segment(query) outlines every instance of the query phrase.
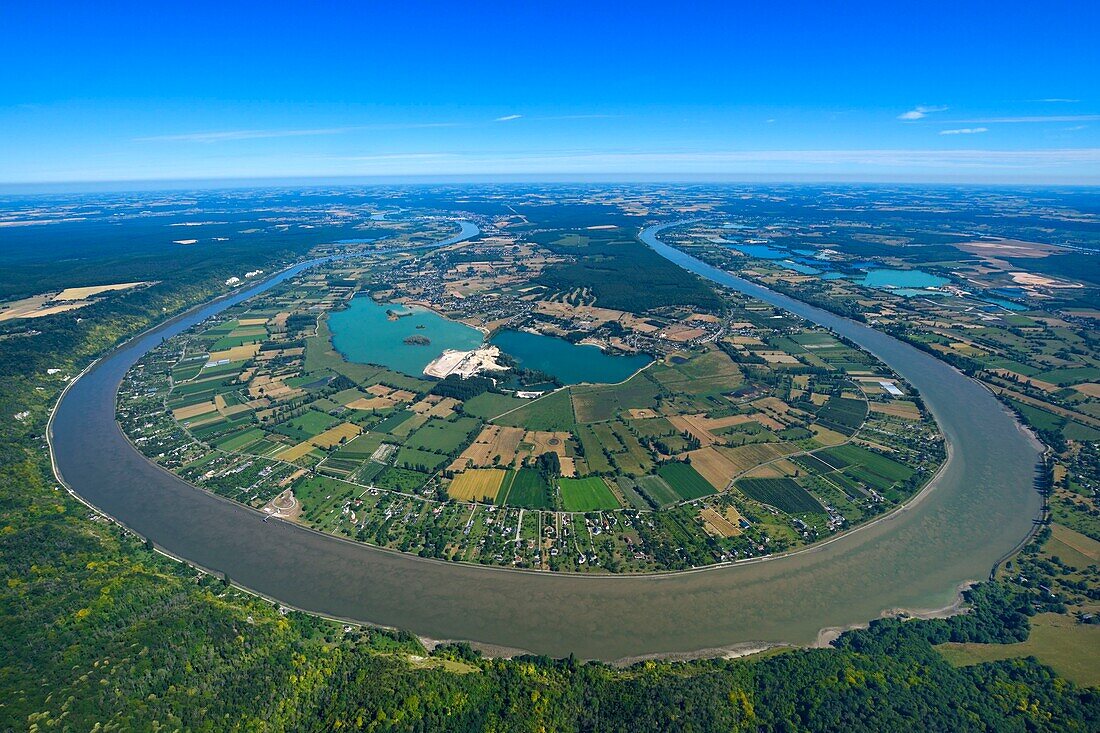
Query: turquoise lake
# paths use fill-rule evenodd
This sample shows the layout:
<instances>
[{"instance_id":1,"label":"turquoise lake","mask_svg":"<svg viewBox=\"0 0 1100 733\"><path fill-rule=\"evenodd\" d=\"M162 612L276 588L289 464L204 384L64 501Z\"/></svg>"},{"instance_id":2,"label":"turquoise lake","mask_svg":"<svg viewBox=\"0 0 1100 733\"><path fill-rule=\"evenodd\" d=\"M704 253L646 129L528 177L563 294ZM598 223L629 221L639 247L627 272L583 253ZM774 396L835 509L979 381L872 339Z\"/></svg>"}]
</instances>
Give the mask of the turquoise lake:
<instances>
[{"instance_id":1,"label":"turquoise lake","mask_svg":"<svg viewBox=\"0 0 1100 733\"><path fill-rule=\"evenodd\" d=\"M1024 311L1028 310L1028 307L1010 300L993 297L982 297L981 300L1001 307L1011 311Z\"/></svg>"},{"instance_id":2,"label":"turquoise lake","mask_svg":"<svg viewBox=\"0 0 1100 733\"><path fill-rule=\"evenodd\" d=\"M900 270L880 268L868 270L866 277L857 282L864 286L883 288L918 288L937 287L950 283L948 279L919 270Z\"/></svg>"},{"instance_id":3,"label":"turquoise lake","mask_svg":"<svg viewBox=\"0 0 1100 733\"><path fill-rule=\"evenodd\" d=\"M556 377L564 384L593 383L615 383L623 381L652 360L647 355L608 355L594 345L576 345L560 338L506 329L494 335L490 342L514 358L523 368L541 371Z\"/></svg>"},{"instance_id":4,"label":"turquoise lake","mask_svg":"<svg viewBox=\"0 0 1100 733\"><path fill-rule=\"evenodd\" d=\"M445 349L470 350L479 347L485 336L478 330L443 317L430 310L420 307L378 303L366 295L353 298L347 310L333 312L328 319L335 348L350 361L380 365L412 376L421 377L425 366L441 354ZM406 344L403 340L412 336L423 336L431 342L427 345ZM391 320L386 311L404 314L399 318Z\"/></svg>"},{"instance_id":5,"label":"turquoise lake","mask_svg":"<svg viewBox=\"0 0 1100 733\"><path fill-rule=\"evenodd\" d=\"M789 257L790 253L784 250L777 249L766 245L752 244L744 244L732 243L727 245L745 253L747 256L763 259L781 259Z\"/></svg>"}]
</instances>

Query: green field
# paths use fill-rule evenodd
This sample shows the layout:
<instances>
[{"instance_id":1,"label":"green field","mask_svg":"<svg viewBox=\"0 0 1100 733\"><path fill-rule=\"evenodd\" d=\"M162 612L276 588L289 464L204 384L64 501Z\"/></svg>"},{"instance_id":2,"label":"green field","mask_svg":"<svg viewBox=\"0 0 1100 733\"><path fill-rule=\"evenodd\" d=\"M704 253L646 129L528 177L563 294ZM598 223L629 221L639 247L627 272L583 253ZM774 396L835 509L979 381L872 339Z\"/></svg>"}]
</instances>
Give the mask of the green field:
<instances>
[{"instance_id":1,"label":"green field","mask_svg":"<svg viewBox=\"0 0 1100 733\"><path fill-rule=\"evenodd\" d=\"M573 405L577 421L584 423L609 420L617 415L620 410L631 408L649 408L654 406L656 397L660 390L657 384L646 376L643 370L621 384L615 385L573 387Z\"/></svg>"},{"instance_id":2,"label":"green field","mask_svg":"<svg viewBox=\"0 0 1100 733\"><path fill-rule=\"evenodd\" d=\"M410 493L420 488L429 478L427 474L398 467L386 467L374 480L375 485L379 488Z\"/></svg>"},{"instance_id":3,"label":"green field","mask_svg":"<svg viewBox=\"0 0 1100 733\"><path fill-rule=\"evenodd\" d=\"M808 513L825 513L819 502L796 482L789 478L751 478L738 480L735 485L740 491L751 498L791 514Z\"/></svg>"},{"instance_id":4,"label":"green field","mask_svg":"<svg viewBox=\"0 0 1100 733\"><path fill-rule=\"evenodd\" d=\"M1100 368L1090 367L1077 367L1052 370L1034 375L1039 380L1063 386L1085 382L1093 382L1100 381Z\"/></svg>"},{"instance_id":5,"label":"green field","mask_svg":"<svg viewBox=\"0 0 1100 733\"><path fill-rule=\"evenodd\" d=\"M468 441L469 434L481 424L479 420L469 417L463 417L452 421L437 419L431 419L423 426L410 435L405 445L410 448L421 449L446 454L454 452Z\"/></svg>"},{"instance_id":6,"label":"green field","mask_svg":"<svg viewBox=\"0 0 1100 733\"><path fill-rule=\"evenodd\" d=\"M182 362L172 368L172 377L175 383L186 381L197 376L206 362L205 358L199 359L190 359Z\"/></svg>"},{"instance_id":7,"label":"green field","mask_svg":"<svg viewBox=\"0 0 1100 733\"><path fill-rule=\"evenodd\" d=\"M584 450L584 459L588 466L590 471L594 473L604 472L609 473L613 472L614 468L608 460L603 451L603 444L590 426L578 426L576 434Z\"/></svg>"},{"instance_id":8,"label":"green field","mask_svg":"<svg viewBox=\"0 0 1100 733\"><path fill-rule=\"evenodd\" d=\"M619 503L602 479L595 477L589 477L580 479L563 478L559 480L563 506L566 511L575 512L583 512L599 510L610 510L619 508Z\"/></svg>"},{"instance_id":9,"label":"green field","mask_svg":"<svg viewBox=\"0 0 1100 733\"><path fill-rule=\"evenodd\" d=\"M259 440L265 436L264 432L258 428L251 428L238 433L233 434L223 438L215 444L217 448L227 451L237 451Z\"/></svg>"},{"instance_id":10,"label":"green field","mask_svg":"<svg viewBox=\"0 0 1100 733\"><path fill-rule=\"evenodd\" d=\"M683 500L689 500L715 493L714 487L705 479L689 464L683 462L675 461L662 465L658 470L658 474Z\"/></svg>"},{"instance_id":11,"label":"green field","mask_svg":"<svg viewBox=\"0 0 1100 733\"><path fill-rule=\"evenodd\" d=\"M530 509L552 509L553 505L550 494L550 487L542 476L535 470L528 468L522 468L515 472L509 471L498 493L495 503Z\"/></svg>"},{"instance_id":12,"label":"green field","mask_svg":"<svg viewBox=\"0 0 1100 733\"><path fill-rule=\"evenodd\" d=\"M529 402L518 409L493 421L497 424L520 427L535 431L571 431L574 424L573 409L568 389L564 389Z\"/></svg>"},{"instance_id":13,"label":"green field","mask_svg":"<svg viewBox=\"0 0 1100 733\"><path fill-rule=\"evenodd\" d=\"M861 466L876 474L892 482L907 480L913 473L912 469L888 457L880 455L860 446L849 444L838 446L818 451L814 454L823 458L830 464L839 468L851 466Z\"/></svg>"},{"instance_id":14,"label":"green field","mask_svg":"<svg viewBox=\"0 0 1100 733\"><path fill-rule=\"evenodd\" d=\"M861 400L837 397L829 397L828 401L817 413L817 420L832 428L849 435L862 424L866 417L868 410L867 403Z\"/></svg>"},{"instance_id":15,"label":"green field","mask_svg":"<svg viewBox=\"0 0 1100 733\"><path fill-rule=\"evenodd\" d=\"M526 405L530 401L510 396L489 392L485 392L464 402L462 409L464 413L489 420L513 409Z\"/></svg>"},{"instance_id":16,"label":"green field","mask_svg":"<svg viewBox=\"0 0 1100 733\"><path fill-rule=\"evenodd\" d=\"M361 434L340 448L334 455L334 457L345 459L363 460L368 458L374 453L384 440L384 436L378 433L373 432Z\"/></svg>"},{"instance_id":17,"label":"green field","mask_svg":"<svg viewBox=\"0 0 1100 733\"><path fill-rule=\"evenodd\" d=\"M660 506L676 503L682 500L682 497L676 492L658 475L649 475L636 478L635 482L639 490L648 497L655 503Z\"/></svg>"},{"instance_id":18,"label":"green field","mask_svg":"<svg viewBox=\"0 0 1100 733\"><path fill-rule=\"evenodd\" d=\"M396 456L395 465L418 471L431 472L449 461L448 457L439 454L405 446L399 449Z\"/></svg>"},{"instance_id":19,"label":"green field","mask_svg":"<svg viewBox=\"0 0 1100 733\"><path fill-rule=\"evenodd\" d=\"M339 420L325 413L311 409L298 416L285 421L274 429L275 431L300 440L305 440L314 437L340 422Z\"/></svg>"},{"instance_id":20,"label":"green field","mask_svg":"<svg viewBox=\"0 0 1100 733\"><path fill-rule=\"evenodd\" d=\"M415 414L408 410L398 409L393 412L376 425L374 426L373 430L382 433L391 433L393 429L405 422L410 417Z\"/></svg>"},{"instance_id":21,"label":"green field","mask_svg":"<svg viewBox=\"0 0 1100 733\"><path fill-rule=\"evenodd\" d=\"M998 660L1032 656L1067 678L1081 685L1100 686L1100 668L1097 664L1097 652L1100 648L1100 627L1075 623L1073 619L1059 614L1045 613L1033 617L1029 638L1025 642L1010 644L986 643L946 643L935 647L954 666L967 666Z\"/></svg>"}]
</instances>

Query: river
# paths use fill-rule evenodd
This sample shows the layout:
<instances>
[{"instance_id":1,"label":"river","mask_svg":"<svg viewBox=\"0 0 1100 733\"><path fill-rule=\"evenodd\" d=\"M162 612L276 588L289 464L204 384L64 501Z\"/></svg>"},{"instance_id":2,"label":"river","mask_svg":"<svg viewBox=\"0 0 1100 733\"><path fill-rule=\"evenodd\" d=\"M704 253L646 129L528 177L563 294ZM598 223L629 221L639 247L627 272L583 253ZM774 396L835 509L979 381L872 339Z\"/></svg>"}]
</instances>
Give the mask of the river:
<instances>
[{"instance_id":1,"label":"river","mask_svg":"<svg viewBox=\"0 0 1100 733\"><path fill-rule=\"evenodd\" d=\"M641 239L661 254L687 269L823 324L869 349L918 388L950 441L950 458L931 492L888 518L796 554L701 571L654 576L578 576L478 567L418 558L332 537L280 521L264 522L258 511L199 490L144 458L125 438L114 419L115 396L121 379L132 364L162 340L308 266L304 264L258 287L192 311L112 351L73 383L59 402L51 423L51 446L57 470L74 493L174 555L228 576L243 586L296 607L341 618L401 627L434 639L462 639L505 648L610 660L646 655L715 650L749 642L813 643L820 629L865 622L892 608L938 608L952 603L959 583L986 578L991 565L1026 535L1041 503L1031 484L1039 446L987 390L935 358L889 336L727 274L659 242L665 225L644 230Z\"/></svg>"}]
</instances>

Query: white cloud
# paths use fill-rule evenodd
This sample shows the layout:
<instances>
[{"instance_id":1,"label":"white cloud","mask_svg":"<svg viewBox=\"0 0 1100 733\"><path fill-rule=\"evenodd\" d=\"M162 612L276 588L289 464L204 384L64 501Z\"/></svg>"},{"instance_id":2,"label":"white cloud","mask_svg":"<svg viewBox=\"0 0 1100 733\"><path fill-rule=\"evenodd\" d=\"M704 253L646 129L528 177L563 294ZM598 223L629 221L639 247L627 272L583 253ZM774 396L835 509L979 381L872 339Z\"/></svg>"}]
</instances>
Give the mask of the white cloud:
<instances>
[{"instance_id":1,"label":"white cloud","mask_svg":"<svg viewBox=\"0 0 1100 733\"><path fill-rule=\"evenodd\" d=\"M499 117L494 120L496 122L506 122L518 119L523 116L519 114L512 114L500 117Z\"/></svg>"},{"instance_id":2,"label":"white cloud","mask_svg":"<svg viewBox=\"0 0 1100 733\"><path fill-rule=\"evenodd\" d=\"M1065 98L1043 98L1043 99L1034 100L1036 101L1046 103L1077 103L1081 101L1079 99Z\"/></svg>"},{"instance_id":3,"label":"white cloud","mask_svg":"<svg viewBox=\"0 0 1100 733\"><path fill-rule=\"evenodd\" d=\"M976 134L988 132L988 128L982 127L977 127L973 128L967 128L949 129L941 130L939 134L942 135Z\"/></svg>"},{"instance_id":4,"label":"white cloud","mask_svg":"<svg viewBox=\"0 0 1100 733\"><path fill-rule=\"evenodd\" d=\"M905 121L913 121L921 119L932 113L947 111L948 106L929 106L919 105L911 110L903 113L896 118Z\"/></svg>"}]
</instances>

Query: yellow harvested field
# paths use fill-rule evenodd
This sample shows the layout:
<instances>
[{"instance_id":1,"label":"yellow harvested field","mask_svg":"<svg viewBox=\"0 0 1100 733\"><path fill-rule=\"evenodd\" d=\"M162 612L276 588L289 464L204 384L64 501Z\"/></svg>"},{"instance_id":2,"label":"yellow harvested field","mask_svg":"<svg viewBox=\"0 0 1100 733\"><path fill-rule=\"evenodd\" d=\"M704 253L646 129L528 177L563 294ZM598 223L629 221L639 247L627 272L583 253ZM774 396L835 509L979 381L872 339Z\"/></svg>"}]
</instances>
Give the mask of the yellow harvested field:
<instances>
[{"instance_id":1,"label":"yellow harvested field","mask_svg":"<svg viewBox=\"0 0 1100 733\"><path fill-rule=\"evenodd\" d=\"M506 475L505 469L493 469L471 469L457 474L448 487L447 492L452 498L462 501L493 501Z\"/></svg>"},{"instance_id":2,"label":"yellow harvested field","mask_svg":"<svg viewBox=\"0 0 1100 733\"><path fill-rule=\"evenodd\" d=\"M275 454L274 458L281 461L292 462L309 454L316 447L308 441L304 441L300 443Z\"/></svg>"},{"instance_id":3,"label":"yellow harvested field","mask_svg":"<svg viewBox=\"0 0 1100 733\"><path fill-rule=\"evenodd\" d=\"M532 454L536 456L549 452L557 453L560 459L566 459L566 444L572 435L568 432L556 432L528 431L523 438L523 442L535 445Z\"/></svg>"},{"instance_id":4,"label":"yellow harvested field","mask_svg":"<svg viewBox=\"0 0 1100 733\"><path fill-rule=\"evenodd\" d=\"M449 397L443 397L436 395L430 395L409 407L408 409L415 413L444 419L450 416L454 412L454 408L460 401Z\"/></svg>"},{"instance_id":5,"label":"yellow harvested field","mask_svg":"<svg viewBox=\"0 0 1100 733\"><path fill-rule=\"evenodd\" d=\"M1051 524L1053 547L1048 546L1044 550L1049 554L1056 554L1064 561L1080 569L1084 569L1090 565L1100 562L1100 543L1087 536L1076 531L1058 524Z\"/></svg>"},{"instance_id":6,"label":"yellow harvested field","mask_svg":"<svg viewBox=\"0 0 1100 733\"><path fill-rule=\"evenodd\" d=\"M577 472L574 457L560 457L561 475L567 478L572 478L577 476Z\"/></svg>"},{"instance_id":7,"label":"yellow harvested field","mask_svg":"<svg viewBox=\"0 0 1100 733\"><path fill-rule=\"evenodd\" d=\"M691 466L701 475L716 489L720 491L726 488L734 476L741 472L737 465L713 447L705 447L687 453L691 460Z\"/></svg>"},{"instance_id":8,"label":"yellow harvested field","mask_svg":"<svg viewBox=\"0 0 1100 733\"><path fill-rule=\"evenodd\" d=\"M243 318L238 320L239 326L249 326L264 325L268 322L268 318Z\"/></svg>"},{"instance_id":9,"label":"yellow harvested field","mask_svg":"<svg viewBox=\"0 0 1100 733\"><path fill-rule=\"evenodd\" d=\"M445 397L435 404L426 414L430 417L434 417L444 419L453 414L455 407L459 404L459 400L449 397Z\"/></svg>"},{"instance_id":10,"label":"yellow harvested field","mask_svg":"<svg viewBox=\"0 0 1100 733\"><path fill-rule=\"evenodd\" d=\"M737 526L742 518L738 510L735 507L731 506L725 509L724 515L728 521L729 521Z\"/></svg>"},{"instance_id":11,"label":"yellow harvested field","mask_svg":"<svg viewBox=\"0 0 1100 733\"><path fill-rule=\"evenodd\" d=\"M755 354L763 359L770 364L799 364L798 360L793 356L785 352L777 351L756 351Z\"/></svg>"},{"instance_id":12,"label":"yellow harvested field","mask_svg":"<svg viewBox=\"0 0 1100 733\"><path fill-rule=\"evenodd\" d=\"M55 301L74 301L83 300L98 294L105 292L126 290L143 285L152 284L148 282L130 282L110 285L79 287L67 288L51 298Z\"/></svg>"},{"instance_id":13,"label":"yellow harvested field","mask_svg":"<svg viewBox=\"0 0 1100 733\"><path fill-rule=\"evenodd\" d=\"M279 379L271 379L267 377L259 377L251 382L249 389L250 396L255 399L262 397L266 397L275 400L287 399L302 393L302 390L289 387Z\"/></svg>"},{"instance_id":14,"label":"yellow harvested field","mask_svg":"<svg viewBox=\"0 0 1100 733\"><path fill-rule=\"evenodd\" d=\"M335 426L311 438L308 442L323 448L330 448L340 444L341 441L347 441L359 435L362 431L360 427L351 423L346 422Z\"/></svg>"},{"instance_id":15,"label":"yellow harvested field","mask_svg":"<svg viewBox=\"0 0 1100 733\"><path fill-rule=\"evenodd\" d=\"M814 434L814 439L824 446L832 446L839 445L847 441L848 437L840 433L817 424L813 424L808 427Z\"/></svg>"},{"instance_id":16,"label":"yellow harvested field","mask_svg":"<svg viewBox=\"0 0 1100 733\"><path fill-rule=\"evenodd\" d=\"M671 341L682 343L704 336L706 331L700 328L693 328L680 325L675 325L663 332L664 337Z\"/></svg>"},{"instance_id":17,"label":"yellow harvested field","mask_svg":"<svg viewBox=\"0 0 1100 733\"><path fill-rule=\"evenodd\" d=\"M515 461L517 449L524 435L523 428L492 425L485 425L475 440L460 456L459 461L467 461L474 466L493 466L493 457L499 456L499 465L510 465Z\"/></svg>"},{"instance_id":18,"label":"yellow harvested field","mask_svg":"<svg viewBox=\"0 0 1100 733\"><path fill-rule=\"evenodd\" d=\"M728 460L734 464L736 474L752 469L759 465L787 455L798 449L786 444L764 443L757 443L733 448L721 447L715 449Z\"/></svg>"},{"instance_id":19,"label":"yellow harvested field","mask_svg":"<svg viewBox=\"0 0 1100 733\"><path fill-rule=\"evenodd\" d=\"M240 361L248 359L256 355L260 351L260 346L257 342L253 344L247 344L220 351L212 352L208 355L208 362L215 362L223 360L234 361Z\"/></svg>"},{"instance_id":20,"label":"yellow harvested field","mask_svg":"<svg viewBox=\"0 0 1100 733\"><path fill-rule=\"evenodd\" d=\"M719 418L705 418L699 422L709 430L714 430L755 421L756 417L753 415L732 415Z\"/></svg>"},{"instance_id":21,"label":"yellow harvested field","mask_svg":"<svg viewBox=\"0 0 1100 733\"><path fill-rule=\"evenodd\" d=\"M1100 397L1100 383L1083 383L1073 386L1073 389L1092 397Z\"/></svg>"},{"instance_id":22,"label":"yellow harvested field","mask_svg":"<svg viewBox=\"0 0 1100 733\"><path fill-rule=\"evenodd\" d=\"M381 384L376 384L366 388L366 392L380 397L384 397L389 395L396 390Z\"/></svg>"},{"instance_id":23,"label":"yellow harvested field","mask_svg":"<svg viewBox=\"0 0 1100 733\"><path fill-rule=\"evenodd\" d=\"M48 296L39 295L8 303L0 306L0 322L24 318L28 319L39 318L55 314L78 309L91 304L92 301L80 301L46 305L50 302Z\"/></svg>"},{"instance_id":24,"label":"yellow harvested field","mask_svg":"<svg viewBox=\"0 0 1100 733\"><path fill-rule=\"evenodd\" d=\"M762 411L780 415L785 415L792 409L789 405L783 401L775 397L767 397L751 402L752 406Z\"/></svg>"},{"instance_id":25,"label":"yellow harvested field","mask_svg":"<svg viewBox=\"0 0 1100 733\"><path fill-rule=\"evenodd\" d=\"M362 410L385 409L393 407L398 403L394 400L387 397L373 397L371 398L359 398L348 403L345 406L350 409Z\"/></svg>"},{"instance_id":26,"label":"yellow harvested field","mask_svg":"<svg viewBox=\"0 0 1100 733\"><path fill-rule=\"evenodd\" d=\"M752 416L755 422L757 422L770 430L777 431L782 431L787 427L786 423L780 421L764 413L757 413Z\"/></svg>"},{"instance_id":27,"label":"yellow harvested field","mask_svg":"<svg viewBox=\"0 0 1100 733\"><path fill-rule=\"evenodd\" d=\"M416 397L416 393L406 390L402 390L398 389L391 392L388 396L392 399L398 402L408 402L412 400Z\"/></svg>"},{"instance_id":28,"label":"yellow harvested field","mask_svg":"<svg viewBox=\"0 0 1100 733\"><path fill-rule=\"evenodd\" d=\"M714 534L724 537L730 537L742 534L740 528L731 522L712 508L705 508L700 512L700 516L706 524L706 528Z\"/></svg>"},{"instance_id":29,"label":"yellow harvested field","mask_svg":"<svg viewBox=\"0 0 1100 733\"><path fill-rule=\"evenodd\" d=\"M713 444L719 442L718 438L708 431L700 422L706 418L701 415L692 416L680 415L668 417L669 422L679 431L685 431L689 433L699 440L701 445L705 447Z\"/></svg>"},{"instance_id":30,"label":"yellow harvested field","mask_svg":"<svg viewBox=\"0 0 1100 733\"><path fill-rule=\"evenodd\" d=\"M795 476L799 473L799 467L795 465L788 460L777 460L777 461L759 466L746 473L744 477L751 478L779 478Z\"/></svg>"},{"instance_id":31,"label":"yellow harvested field","mask_svg":"<svg viewBox=\"0 0 1100 733\"><path fill-rule=\"evenodd\" d=\"M893 401L887 403L873 402L869 402L870 411L909 420L921 420L920 411L914 403L905 401Z\"/></svg>"},{"instance_id":32,"label":"yellow harvested field","mask_svg":"<svg viewBox=\"0 0 1100 733\"><path fill-rule=\"evenodd\" d=\"M412 405L408 407L409 410L418 414L427 414L432 407L437 403L440 398L438 395L428 395L428 396Z\"/></svg>"},{"instance_id":33,"label":"yellow harvested field","mask_svg":"<svg viewBox=\"0 0 1100 733\"><path fill-rule=\"evenodd\" d=\"M212 401L208 401L175 409L172 416L178 421L187 420L217 410L216 404Z\"/></svg>"}]
</instances>

